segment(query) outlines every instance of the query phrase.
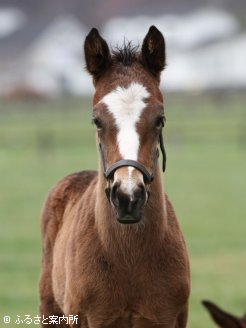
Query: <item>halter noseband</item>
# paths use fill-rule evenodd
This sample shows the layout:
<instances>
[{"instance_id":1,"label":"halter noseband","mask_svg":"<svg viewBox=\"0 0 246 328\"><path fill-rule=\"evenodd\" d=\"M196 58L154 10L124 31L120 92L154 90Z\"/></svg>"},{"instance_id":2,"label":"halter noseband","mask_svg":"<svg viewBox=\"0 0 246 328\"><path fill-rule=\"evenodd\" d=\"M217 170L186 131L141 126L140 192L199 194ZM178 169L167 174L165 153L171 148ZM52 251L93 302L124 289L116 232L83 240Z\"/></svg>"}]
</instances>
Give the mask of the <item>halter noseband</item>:
<instances>
[{"instance_id":1,"label":"halter noseband","mask_svg":"<svg viewBox=\"0 0 246 328\"><path fill-rule=\"evenodd\" d=\"M122 167L126 167L128 166L133 167L140 171L143 175L144 181L146 184L150 184L154 179L156 171L157 164L159 156L159 151L157 147L156 151L156 154L153 165L151 174L143 164L139 162L134 160L126 159L120 160L114 163L107 169L103 151L101 144L100 142L99 144L99 150L103 171L103 173L105 178L108 182L112 179L114 174L116 170ZM160 150L161 150L163 158L162 169L163 172L165 172L166 166L166 154L164 146L162 131L161 130L159 137ZM110 192L110 186L105 189L106 194L109 200Z\"/></svg>"}]
</instances>

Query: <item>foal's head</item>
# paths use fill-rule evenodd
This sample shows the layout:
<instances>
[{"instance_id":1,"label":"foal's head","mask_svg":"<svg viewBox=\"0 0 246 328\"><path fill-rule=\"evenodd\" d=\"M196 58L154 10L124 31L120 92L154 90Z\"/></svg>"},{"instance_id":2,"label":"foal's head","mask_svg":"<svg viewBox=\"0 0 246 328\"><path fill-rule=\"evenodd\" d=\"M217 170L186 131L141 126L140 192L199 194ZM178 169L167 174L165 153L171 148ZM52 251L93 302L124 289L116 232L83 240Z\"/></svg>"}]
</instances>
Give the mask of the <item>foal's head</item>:
<instances>
[{"instance_id":1,"label":"foal's head","mask_svg":"<svg viewBox=\"0 0 246 328\"><path fill-rule=\"evenodd\" d=\"M111 53L105 40L101 37L96 29L92 29L86 38L84 48L87 69L92 76L96 91L93 100L93 120L97 129L97 137L101 160L101 165L107 184L106 193L111 204L116 209L118 221L122 223L134 223L140 221L143 216L143 210L149 196L149 186L154 178L155 174L158 156L157 146L160 139L162 144L161 130L164 124L164 115L163 98L159 88L160 74L165 65L165 43L161 32L152 25L145 37L140 51L129 43Z\"/></svg>"}]
</instances>

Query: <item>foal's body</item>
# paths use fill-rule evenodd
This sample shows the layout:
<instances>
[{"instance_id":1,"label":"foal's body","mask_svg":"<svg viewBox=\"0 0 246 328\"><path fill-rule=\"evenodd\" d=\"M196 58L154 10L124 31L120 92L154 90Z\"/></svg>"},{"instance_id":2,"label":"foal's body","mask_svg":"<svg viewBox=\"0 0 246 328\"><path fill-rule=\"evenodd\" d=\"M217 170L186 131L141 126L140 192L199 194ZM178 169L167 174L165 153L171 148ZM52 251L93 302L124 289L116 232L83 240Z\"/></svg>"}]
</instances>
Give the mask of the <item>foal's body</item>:
<instances>
[{"instance_id":1,"label":"foal's body","mask_svg":"<svg viewBox=\"0 0 246 328\"><path fill-rule=\"evenodd\" d=\"M98 172L86 171L71 175L61 180L50 193L44 208L42 219L43 261L40 285L41 305L41 314L47 317L52 315L61 316L78 315L78 322L70 327L87 328L148 328L152 327L173 328L185 328L187 321L189 288L189 263L184 241L178 225L174 211L163 190L160 169L157 164L154 181L148 187L149 199L146 194L142 174L137 170L123 167L117 168L111 181L110 203L105 194L107 184L101 164ZM93 101L96 107L110 90L102 91L102 87L105 83L105 75L100 79L96 76L98 89ZM127 79L121 81L125 87L129 84L129 78L136 76L136 71L142 68L137 63L128 69ZM106 165L121 158L115 147L114 151L106 153ZM150 171L152 158L146 148L141 161ZM102 52L100 45L101 40L95 32L92 37L98 51ZM133 207L134 211L122 215L126 201ZM131 224L118 223L132 217L142 222ZM108 141L99 127L98 136L102 143ZM137 199L133 202L120 188L124 188L133 196ZM136 87L135 83L131 89L121 89L127 92L127 100ZM162 99L158 89L149 99ZM155 79L150 76L149 94L155 85ZM158 141L156 132L152 137L154 148ZM138 100L139 95L134 94L135 104L143 104ZM140 74L139 83L147 78ZM104 103L98 112L104 113ZM68 327L63 323L57 327ZM115 201L115 189L118 193ZM107 150L106 142L103 149ZM146 140L143 145L148 146ZM124 180L126 176L131 180Z\"/></svg>"},{"instance_id":2,"label":"foal's body","mask_svg":"<svg viewBox=\"0 0 246 328\"><path fill-rule=\"evenodd\" d=\"M189 294L188 259L182 256L185 251L184 242L171 204L165 196L165 202L160 186L153 186L154 191L145 210L151 212L152 222L145 222L138 226L127 226L105 220L102 217L110 217L112 210L107 201L100 203L99 198L104 199L104 187L97 183L100 179L95 172L86 171L66 177L51 191L43 213L45 220L43 226L44 243L46 249L53 249L52 253L47 254L49 258L43 268L43 284L41 284L41 293L48 288L50 295L50 302L45 302L41 310L45 316L62 314L63 310L66 316L79 314L81 321L79 327L113 327L118 328L143 327L184 327L187 319L187 298ZM88 212L88 208L95 209L89 205L98 203L95 213ZM160 208L165 205L165 217L160 217ZM106 225L101 226L102 218Z\"/></svg>"}]
</instances>

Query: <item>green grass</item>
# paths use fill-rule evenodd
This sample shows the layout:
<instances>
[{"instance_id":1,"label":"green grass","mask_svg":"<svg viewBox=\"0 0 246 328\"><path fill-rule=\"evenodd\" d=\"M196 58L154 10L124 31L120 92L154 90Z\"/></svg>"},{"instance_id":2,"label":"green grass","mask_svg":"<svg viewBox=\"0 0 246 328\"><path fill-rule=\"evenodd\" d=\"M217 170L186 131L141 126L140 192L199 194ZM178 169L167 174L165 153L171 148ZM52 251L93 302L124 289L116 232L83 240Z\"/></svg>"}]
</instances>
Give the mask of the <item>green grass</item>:
<instances>
[{"instance_id":1,"label":"green grass","mask_svg":"<svg viewBox=\"0 0 246 328\"><path fill-rule=\"evenodd\" d=\"M205 328L214 326L199 302L205 298L215 301L226 309L241 315L246 309L246 240L245 236L246 226L246 175L245 171L246 149L246 118L245 103L246 97L241 94L215 95L166 95L165 107L167 119L165 130L165 139L168 157L167 170L164 177L165 189L173 203L189 249L192 277L192 287L189 328ZM28 313L33 319L38 313L38 285L41 249L39 227L39 213L48 190L58 180L67 174L78 170L96 168L98 162L95 144L94 128L91 124L90 101L67 99L62 101L53 101L37 103L10 103L0 102L0 179L1 183L0 198L0 327L14 327L18 314L23 320ZM8 315L12 318L10 324L3 324L3 317Z\"/></svg>"}]
</instances>

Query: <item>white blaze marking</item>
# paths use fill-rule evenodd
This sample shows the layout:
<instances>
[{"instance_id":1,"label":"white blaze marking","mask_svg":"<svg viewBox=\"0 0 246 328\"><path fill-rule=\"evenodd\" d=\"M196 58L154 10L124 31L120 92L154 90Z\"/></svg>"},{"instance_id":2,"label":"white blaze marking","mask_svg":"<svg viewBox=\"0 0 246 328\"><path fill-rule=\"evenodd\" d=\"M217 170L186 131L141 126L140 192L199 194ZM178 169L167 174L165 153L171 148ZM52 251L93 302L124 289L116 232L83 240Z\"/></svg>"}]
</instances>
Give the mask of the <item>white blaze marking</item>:
<instances>
[{"instance_id":1,"label":"white blaze marking","mask_svg":"<svg viewBox=\"0 0 246 328\"><path fill-rule=\"evenodd\" d=\"M131 83L129 87L125 88L121 87L117 87L116 89L104 96L101 101L107 105L108 110L113 116L115 120L118 131L117 140L119 148L120 153L124 159L137 160L138 151L139 147L139 136L136 130L136 124L138 121L143 110L146 106L144 101L149 95L149 94L145 87L140 84L136 83Z\"/></svg>"},{"instance_id":2,"label":"white blaze marking","mask_svg":"<svg viewBox=\"0 0 246 328\"><path fill-rule=\"evenodd\" d=\"M139 136L137 132L136 125L140 118L141 114L146 106L144 100L149 97L149 93L144 86L138 83L132 83L126 88L118 87L114 90L103 97L101 101L107 105L107 109L113 116L115 120L118 131L117 136L117 141L120 153L123 159L129 159L137 161L139 147L140 143ZM132 174L133 168L129 166L128 171L128 175L129 177L126 183L125 188L130 195L136 182L132 179Z\"/></svg>"}]
</instances>

